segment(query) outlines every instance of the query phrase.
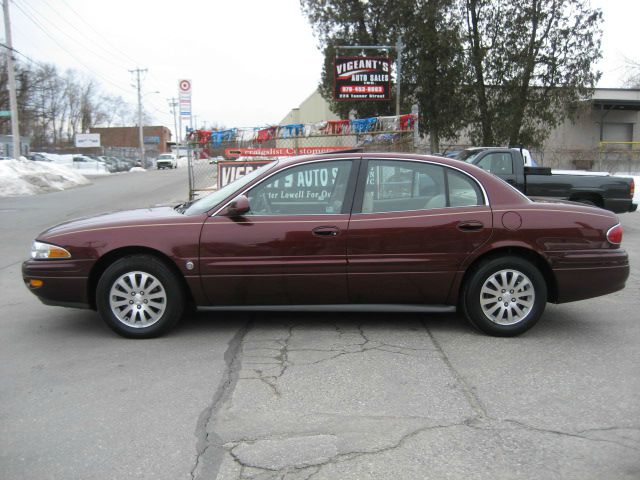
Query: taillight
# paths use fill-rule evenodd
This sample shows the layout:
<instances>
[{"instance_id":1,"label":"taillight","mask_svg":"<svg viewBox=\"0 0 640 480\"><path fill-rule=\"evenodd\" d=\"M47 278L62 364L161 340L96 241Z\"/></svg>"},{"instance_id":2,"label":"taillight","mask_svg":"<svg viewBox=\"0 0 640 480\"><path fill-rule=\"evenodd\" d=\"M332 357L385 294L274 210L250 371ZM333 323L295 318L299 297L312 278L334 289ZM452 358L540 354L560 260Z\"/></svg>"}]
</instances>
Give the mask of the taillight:
<instances>
[{"instance_id":1,"label":"taillight","mask_svg":"<svg viewBox=\"0 0 640 480\"><path fill-rule=\"evenodd\" d=\"M612 244L617 245L621 244L623 235L623 230L622 225L618 224L608 230L606 236L608 241Z\"/></svg>"},{"instance_id":2,"label":"taillight","mask_svg":"<svg viewBox=\"0 0 640 480\"><path fill-rule=\"evenodd\" d=\"M630 191L630 197L633 199L635 192L635 183L633 178L631 178Z\"/></svg>"}]
</instances>

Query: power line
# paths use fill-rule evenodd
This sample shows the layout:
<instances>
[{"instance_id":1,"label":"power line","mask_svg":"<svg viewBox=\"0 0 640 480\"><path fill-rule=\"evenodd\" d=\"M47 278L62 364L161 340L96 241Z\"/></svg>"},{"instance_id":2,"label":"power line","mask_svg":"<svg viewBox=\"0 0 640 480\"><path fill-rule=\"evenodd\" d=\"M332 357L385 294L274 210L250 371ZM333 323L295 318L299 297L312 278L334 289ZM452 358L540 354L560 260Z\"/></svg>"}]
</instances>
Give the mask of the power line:
<instances>
[{"instance_id":1,"label":"power line","mask_svg":"<svg viewBox=\"0 0 640 480\"><path fill-rule=\"evenodd\" d=\"M37 18L40 18L39 22L44 22L40 25L44 25L45 22L50 24L53 28L50 30L56 30L60 33L67 37L73 44L76 44L90 52L92 56L98 57L115 66L119 68L126 68L113 62L80 42L68 34L65 30L61 28L50 20L40 14L39 12L26 2L23 1L23 5L31 10L33 17L29 18L33 21ZM25 10L22 10L20 6L16 5L22 12L26 14Z\"/></svg>"},{"instance_id":2,"label":"power line","mask_svg":"<svg viewBox=\"0 0 640 480\"><path fill-rule=\"evenodd\" d=\"M47 0L43 0L48 7L62 20L80 35L82 40L88 40L100 48L111 57L120 59L120 56L115 55L104 47L104 46L81 31L72 23L59 13ZM40 18L45 20L74 42L81 44L83 47L88 49L92 54L101 58L111 64L120 68L125 69L129 66L122 63L116 63L97 52L91 49L70 35L64 30L57 25L50 19L40 15ZM23 4L31 9L33 13L39 14L39 12L31 5L27 2L23 0Z\"/></svg>"},{"instance_id":3,"label":"power line","mask_svg":"<svg viewBox=\"0 0 640 480\"><path fill-rule=\"evenodd\" d=\"M115 50L113 51L120 53L124 57L128 58L134 64L139 64L139 62L131 57L127 54L116 47L104 36L90 24L75 10L71 6L66 0L62 0L62 1L72 13L73 13L97 35L105 41L109 45Z\"/></svg>"},{"instance_id":4,"label":"power line","mask_svg":"<svg viewBox=\"0 0 640 480\"><path fill-rule=\"evenodd\" d=\"M30 62L37 66L38 66L42 65L38 62L33 60L29 57L12 47L10 47L4 43L0 42L0 46L4 47L4 48L13 52L21 56Z\"/></svg>"},{"instance_id":5,"label":"power line","mask_svg":"<svg viewBox=\"0 0 640 480\"><path fill-rule=\"evenodd\" d=\"M68 25L81 35L82 40L88 40L98 47L110 57L120 62L125 57L135 64L139 63L130 57L129 55L115 46L103 35L80 15L66 0L62 0L69 10L88 27L91 32L104 41L100 42L82 32L76 25L60 14L56 8L52 6L49 0L43 0L48 7L60 18ZM61 32L73 42L88 50L92 55L100 58L114 66L124 69L128 69L129 65L123 63L116 63L110 59L90 48L70 35L58 25L50 19L42 16L37 9L23 0L23 4L29 7L33 14L46 21L53 27ZM147 72L150 79L157 89L160 89L159 85L162 83L153 73ZM104 43L110 46L110 50L104 47ZM108 83L116 83L112 81Z\"/></svg>"},{"instance_id":6,"label":"power line","mask_svg":"<svg viewBox=\"0 0 640 480\"><path fill-rule=\"evenodd\" d=\"M96 74L95 71L67 49L54 37L34 18L28 13L21 8L19 4L14 4L25 16L27 18L32 22L56 44L81 65L94 75L106 82L127 93L131 93L130 90L123 87L112 81L106 77Z\"/></svg>"}]
</instances>

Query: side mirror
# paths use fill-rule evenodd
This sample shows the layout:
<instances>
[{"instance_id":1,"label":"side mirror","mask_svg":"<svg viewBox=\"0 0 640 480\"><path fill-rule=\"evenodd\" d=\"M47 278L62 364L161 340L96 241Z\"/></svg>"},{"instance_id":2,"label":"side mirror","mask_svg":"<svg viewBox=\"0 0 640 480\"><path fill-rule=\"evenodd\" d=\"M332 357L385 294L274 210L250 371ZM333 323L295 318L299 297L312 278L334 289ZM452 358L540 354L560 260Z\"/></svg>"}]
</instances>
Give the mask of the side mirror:
<instances>
[{"instance_id":1,"label":"side mirror","mask_svg":"<svg viewBox=\"0 0 640 480\"><path fill-rule=\"evenodd\" d=\"M248 198L244 195L239 195L232 200L229 204L226 209L225 215L231 217L241 216L250 211L250 206Z\"/></svg>"}]
</instances>

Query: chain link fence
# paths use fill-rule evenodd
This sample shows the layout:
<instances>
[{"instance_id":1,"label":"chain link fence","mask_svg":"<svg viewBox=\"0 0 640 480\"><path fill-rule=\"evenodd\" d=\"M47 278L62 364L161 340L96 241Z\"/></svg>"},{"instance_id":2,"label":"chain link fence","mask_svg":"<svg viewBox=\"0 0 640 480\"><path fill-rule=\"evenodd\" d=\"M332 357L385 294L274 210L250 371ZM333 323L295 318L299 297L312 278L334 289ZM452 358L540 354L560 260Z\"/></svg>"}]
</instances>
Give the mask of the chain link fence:
<instances>
[{"instance_id":1,"label":"chain link fence","mask_svg":"<svg viewBox=\"0 0 640 480\"><path fill-rule=\"evenodd\" d=\"M279 131L271 139L253 138L244 140L238 136L231 140L219 140L211 141L207 134L199 140L196 135L192 135L192 140L189 144L189 190L192 198L217 189L261 166L278 158L300 155L337 152L358 149L363 151L390 152L416 152L416 136L412 128L407 130L393 131L379 130L353 133L317 134L282 135Z\"/></svg>"},{"instance_id":2,"label":"chain link fence","mask_svg":"<svg viewBox=\"0 0 640 480\"><path fill-rule=\"evenodd\" d=\"M264 164L281 157L310 154L327 153L356 149L366 152L430 153L426 139L417 134L417 121L413 121L398 128L385 130L380 128L380 121L369 131L354 130L348 120L322 123L331 125L333 129L320 133L306 130L290 128L303 126L284 126L250 132L248 136L244 136L235 131L207 132L199 137L197 131L192 134L189 146L189 191L192 198L217 189ZM598 147L581 149L555 148L529 149L538 165L556 169L579 170L614 173L630 173L640 171L640 142L599 142ZM442 143L439 155L451 156L473 145L459 143ZM259 135L269 129L269 135Z\"/></svg>"}]
</instances>

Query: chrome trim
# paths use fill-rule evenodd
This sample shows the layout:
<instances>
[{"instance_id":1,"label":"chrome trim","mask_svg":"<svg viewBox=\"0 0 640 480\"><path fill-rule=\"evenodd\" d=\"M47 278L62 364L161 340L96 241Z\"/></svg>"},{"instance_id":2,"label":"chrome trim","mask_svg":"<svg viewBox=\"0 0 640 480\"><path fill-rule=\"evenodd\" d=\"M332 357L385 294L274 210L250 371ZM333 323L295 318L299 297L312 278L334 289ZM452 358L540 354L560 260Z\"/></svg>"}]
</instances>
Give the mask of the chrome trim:
<instances>
[{"instance_id":1,"label":"chrome trim","mask_svg":"<svg viewBox=\"0 0 640 480\"><path fill-rule=\"evenodd\" d=\"M306 311L315 312L373 312L396 313L452 313L456 311L456 306L444 305L396 304L330 304L326 305L267 305L245 306L198 306L197 309L203 311L265 311L269 312L278 311L295 311L302 312Z\"/></svg>"},{"instance_id":2,"label":"chrome trim","mask_svg":"<svg viewBox=\"0 0 640 480\"><path fill-rule=\"evenodd\" d=\"M613 242L610 240L609 239L609 232L615 228L619 226L622 228L621 224L619 223L618 223L607 230L605 238L611 245L621 245L621 241L619 242Z\"/></svg>"},{"instance_id":3,"label":"chrome trim","mask_svg":"<svg viewBox=\"0 0 640 480\"><path fill-rule=\"evenodd\" d=\"M450 168L459 172L471 178L480 188L483 194L485 204L475 205L473 206L490 206L490 202L489 197L484 187L480 181L467 172L457 167L451 166L451 165L430 160L403 158L375 157L368 157L363 155L362 159L369 161L370 160L377 161L377 160L400 161L406 161L422 163L427 163L446 168ZM460 207L440 207L443 208L462 208ZM384 212L369 212L372 213L386 213Z\"/></svg>"}]
</instances>

